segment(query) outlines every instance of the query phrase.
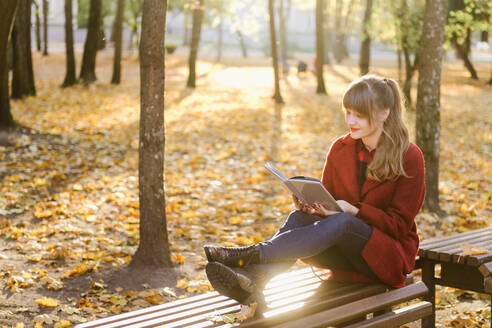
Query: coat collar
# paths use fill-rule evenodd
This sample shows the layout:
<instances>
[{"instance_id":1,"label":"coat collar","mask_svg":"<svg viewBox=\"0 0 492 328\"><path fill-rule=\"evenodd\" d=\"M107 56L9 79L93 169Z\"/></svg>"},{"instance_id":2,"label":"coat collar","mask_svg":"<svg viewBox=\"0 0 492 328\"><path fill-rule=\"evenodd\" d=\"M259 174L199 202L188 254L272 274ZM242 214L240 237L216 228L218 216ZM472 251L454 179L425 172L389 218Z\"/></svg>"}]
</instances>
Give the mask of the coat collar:
<instances>
[{"instance_id":1,"label":"coat collar","mask_svg":"<svg viewBox=\"0 0 492 328\"><path fill-rule=\"evenodd\" d=\"M350 173L343 175L346 187L349 191L349 193L355 197L354 202L358 202L363 200L367 193L381 184L385 183L385 181L379 182L374 180L366 179L361 188L357 179L357 163L356 144L357 140L352 138L349 133L341 138L341 143L345 145L340 150L340 157L345 160L338 162L337 173L346 172Z\"/></svg>"}]
</instances>

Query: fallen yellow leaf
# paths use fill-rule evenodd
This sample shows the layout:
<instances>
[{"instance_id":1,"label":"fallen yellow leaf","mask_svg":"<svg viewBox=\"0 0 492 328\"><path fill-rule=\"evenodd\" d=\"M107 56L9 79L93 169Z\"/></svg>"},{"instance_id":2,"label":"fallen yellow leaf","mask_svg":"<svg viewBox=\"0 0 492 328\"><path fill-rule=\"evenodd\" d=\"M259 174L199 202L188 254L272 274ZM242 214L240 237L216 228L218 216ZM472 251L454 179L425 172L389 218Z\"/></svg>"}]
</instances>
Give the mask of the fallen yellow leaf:
<instances>
[{"instance_id":1,"label":"fallen yellow leaf","mask_svg":"<svg viewBox=\"0 0 492 328\"><path fill-rule=\"evenodd\" d=\"M34 300L40 305L47 307L55 307L58 305L57 300L56 300L52 298L47 297L44 297Z\"/></svg>"},{"instance_id":2,"label":"fallen yellow leaf","mask_svg":"<svg viewBox=\"0 0 492 328\"><path fill-rule=\"evenodd\" d=\"M476 246L467 243L462 245L461 245L464 255L476 255L487 254L488 252L488 250L482 247Z\"/></svg>"}]
</instances>

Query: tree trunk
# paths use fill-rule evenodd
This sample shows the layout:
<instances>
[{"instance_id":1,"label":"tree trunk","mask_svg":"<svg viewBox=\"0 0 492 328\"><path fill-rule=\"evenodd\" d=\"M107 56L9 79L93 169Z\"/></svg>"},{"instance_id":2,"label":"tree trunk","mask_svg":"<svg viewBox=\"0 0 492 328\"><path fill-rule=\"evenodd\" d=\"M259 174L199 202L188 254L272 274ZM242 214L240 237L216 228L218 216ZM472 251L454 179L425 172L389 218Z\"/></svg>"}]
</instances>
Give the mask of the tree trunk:
<instances>
[{"instance_id":1,"label":"tree trunk","mask_svg":"<svg viewBox=\"0 0 492 328\"><path fill-rule=\"evenodd\" d=\"M482 30L480 33L480 41L483 42L488 43L488 35L489 35L487 30Z\"/></svg>"},{"instance_id":2,"label":"tree trunk","mask_svg":"<svg viewBox=\"0 0 492 328\"><path fill-rule=\"evenodd\" d=\"M400 45L398 45L397 52L397 58L398 76L398 82L401 83L402 79L402 53Z\"/></svg>"},{"instance_id":3,"label":"tree trunk","mask_svg":"<svg viewBox=\"0 0 492 328\"><path fill-rule=\"evenodd\" d=\"M286 60L288 57L287 48L286 27L286 18L284 6L284 0L280 0L280 4L278 9L279 25L279 31L280 51L281 57Z\"/></svg>"},{"instance_id":4,"label":"tree trunk","mask_svg":"<svg viewBox=\"0 0 492 328\"><path fill-rule=\"evenodd\" d=\"M218 25L217 26L218 37L217 44L217 55L216 62L220 62L221 60L222 55L223 31L223 15L219 13L220 17L220 21Z\"/></svg>"},{"instance_id":5,"label":"tree trunk","mask_svg":"<svg viewBox=\"0 0 492 328\"><path fill-rule=\"evenodd\" d=\"M124 9L125 5L125 0L118 0L117 9L114 25L114 31L113 35L115 44L114 49L113 74L111 84L119 84L121 79L121 66L122 44L123 20Z\"/></svg>"},{"instance_id":6,"label":"tree trunk","mask_svg":"<svg viewBox=\"0 0 492 328\"><path fill-rule=\"evenodd\" d=\"M203 19L204 11L204 0L199 0L198 6L193 10L193 21L191 42L189 58L189 74L187 82L187 87L195 88L196 84L196 62L199 45L200 40L201 28Z\"/></svg>"},{"instance_id":7,"label":"tree trunk","mask_svg":"<svg viewBox=\"0 0 492 328\"><path fill-rule=\"evenodd\" d=\"M405 46L403 50L405 65L405 79L403 87L403 92L406 101L409 108L412 103L411 93L411 89L412 79L416 70L418 63L418 54L416 54L413 63L412 63L410 55L410 50Z\"/></svg>"},{"instance_id":8,"label":"tree trunk","mask_svg":"<svg viewBox=\"0 0 492 328\"><path fill-rule=\"evenodd\" d=\"M360 75L365 75L369 72L370 56L370 49L371 39L369 33L369 27L371 19L373 0L366 0L366 7L364 15L362 37L362 41L361 45L359 65L360 71Z\"/></svg>"},{"instance_id":9,"label":"tree trunk","mask_svg":"<svg viewBox=\"0 0 492 328\"><path fill-rule=\"evenodd\" d=\"M276 103L283 103L283 100L280 91L279 75L278 62L277 43L276 39L275 24L275 15L274 11L273 0L268 0L269 19L270 31L271 48L272 58L272 62L274 74L274 94L273 99L274 97Z\"/></svg>"},{"instance_id":10,"label":"tree trunk","mask_svg":"<svg viewBox=\"0 0 492 328\"><path fill-rule=\"evenodd\" d=\"M133 52L133 45L135 42L135 48L139 48L138 32L138 28L136 25L131 28L130 46L129 48L132 49L132 54Z\"/></svg>"},{"instance_id":11,"label":"tree trunk","mask_svg":"<svg viewBox=\"0 0 492 328\"><path fill-rule=\"evenodd\" d=\"M74 51L73 31L72 14L72 0L65 0L65 31L66 53L66 75L62 87L67 87L73 85L77 83L76 76L75 60Z\"/></svg>"},{"instance_id":12,"label":"tree trunk","mask_svg":"<svg viewBox=\"0 0 492 328\"><path fill-rule=\"evenodd\" d=\"M332 47L331 36L332 31L330 29L330 0L326 0L325 2L324 19L323 18L324 24L323 28L324 30L323 34L324 36L324 63L330 65L330 60L329 51L330 53Z\"/></svg>"},{"instance_id":13,"label":"tree trunk","mask_svg":"<svg viewBox=\"0 0 492 328\"><path fill-rule=\"evenodd\" d=\"M20 99L26 96L36 94L34 80L33 68L32 64L30 22L31 14L31 0L20 0L18 6L12 34L13 58L12 89L12 99Z\"/></svg>"},{"instance_id":14,"label":"tree trunk","mask_svg":"<svg viewBox=\"0 0 492 328\"><path fill-rule=\"evenodd\" d=\"M456 35L451 38L451 42L459 58L462 59L465 67L469 72L470 73L470 77L475 80L478 80L478 76L476 71L472 63L469 58L469 55L466 50L466 45L462 45L458 44Z\"/></svg>"},{"instance_id":15,"label":"tree trunk","mask_svg":"<svg viewBox=\"0 0 492 328\"><path fill-rule=\"evenodd\" d=\"M349 57L349 54L346 42L347 32L350 28L348 25L349 24L349 20L352 14L354 8L355 2L355 0L351 0L348 2L347 9L343 21L343 25L341 28L342 36L340 40L339 39L340 44L340 48L342 52L343 58L344 59Z\"/></svg>"},{"instance_id":16,"label":"tree trunk","mask_svg":"<svg viewBox=\"0 0 492 328\"><path fill-rule=\"evenodd\" d=\"M48 54L48 18L49 8L49 4L48 0L43 0L43 42L44 40L43 56L47 56Z\"/></svg>"},{"instance_id":17,"label":"tree trunk","mask_svg":"<svg viewBox=\"0 0 492 328\"><path fill-rule=\"evenodd\" d=\"M165 25L167 6L167 0L144 0L142 22L140 49L140 94L141 102L139 144L139 189L140 211L140 240L138 248L132 259L131 266L172 266L170 255L165 207L165 197L163 181L165 133L164 118L165 50Z\"/></svg>"},{"instance_id":18,"label":"tree trunk","mask_svg":"<svg viewBox=\"0 0 492 328\"><path fill-rule=\"evenodd\" d=\"M184 12L184 32L183 45L187 46L188 45L190 44L189 37L189 26L188 28L189 22L189 15L188 10L185 9Z\"/></svg>"},{"instance_id":19,"label":"tree trunk","mask_svg":"<svg viewBox=\"0 0 492 328\"><path fill-rule=\"evenodd\" d=\"M90 0L90 10L87 34L85 43L81 69L80 78L83 82L85 86L93 82L97 79L95 73L96 59L98 44L98 36L101 24L101 9L102 5L101 0Z\"/></svg>"},{"instance_id":20,"label":"tree trunk","mask_svg":"<svg viewBox=\"0 0 492 328\"><path fill-rule=\"evenodd\" d=\"M99 29L98 36L97 47L97 51L102 50L105 48L106 44L105 32L105 28L101 16L101 25Z\"/></svg>"},{"instance_id":21,"label":"tree trunk","mask_svg":"<svg viewBox=\"0 0 492 328\"><path fill-rule=\"evenodd\" d=\"M9 80L7 58L7 51L10 33L12 29L14 19L17 6L19 1L17 0L13 0L11 1L0 1L0 9L3 18L0 21L0 129L3 129L15 126L15 123L11 114L10 108L9 89Z\"/></svg>"},{"instance_id":22,"label":"tree trunk","mask_svg":"<svg viewBox=\"0 0 492 328\"><path fill-rule=\"evenodd\" d=\"M344 37L342 29L342 12L343 0L336 0L335 9L335 43L333 51L333 54L336 62L339 63L345 58L344 43Z\"/></svg>"},{"instance_id":23,"label":"tree trunk","mask_svg":"<svg viewBox=\"0 0 492 328\"><path fill-rule=\"evenodd\" d=\"M443 52L444 32L446 23L447 7L447 0L426 0L423 26L419 57L419 72L416 111L416 142L423 152L425 160L426 178L426 185L427 189L424 207L433 212L441 213L439 202L439 192L438 188L439 174L440 132L440 93L441 71Z\"/></svg>"},{"instance_id":24,"label":"tree trunk","mask_svg":"<svg viewBox=\"0 0 492 328\"><path fill-rule=\"evenodd\" d=\"M316 68L317 84L317 88L316 93L321 94L326 94L326 90L324 81L323 72L324 51L324 47L323 24L323 8L324 10L323 0L316 0L316 62Z\"/></svg>"},{"instance_id":25,"label":"tree trunk","mask_svg":"<svg viewBox=\"0 0 492 328\"><path fill-rule=\"evenodd\" d=\"M236 30L236 34L237 34L241 49L243 58L246 58L247 56L247 49L244 40L243 36L240 30Z\"/></svg>"},{"instance_id":26,"label":"tree trunk","mask_svg":"<svg viewBox=\"0 0 492 328\"><path fill-rule=\"evenodd\" d=\"M36 43L36 47L37 51L41 51L42 50L41 45L41 31L40 14L39 16L40 9L39 11L39 6L36 1L33 0L33 3L35 7L35 27Z\"/></svg>"}]
</instances>

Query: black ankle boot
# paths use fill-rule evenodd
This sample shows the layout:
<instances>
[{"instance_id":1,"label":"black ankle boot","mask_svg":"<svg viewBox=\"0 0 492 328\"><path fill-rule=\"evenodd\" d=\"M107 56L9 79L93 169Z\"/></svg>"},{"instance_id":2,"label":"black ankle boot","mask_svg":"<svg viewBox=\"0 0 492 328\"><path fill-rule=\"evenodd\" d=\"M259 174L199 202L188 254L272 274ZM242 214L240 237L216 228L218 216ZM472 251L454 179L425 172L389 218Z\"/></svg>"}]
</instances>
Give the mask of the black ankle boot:
<instances>
[{"instance_id":1,"label":"black ankle boot","mask_svg":"<svg viewBox=\"0 0 492 328\"><path fill-rule=\"evenodd\" d=\"M242 304L249 304L257 302L256 297L258 291L253 281L245 275L236 271L229 267L219 262L209 262L205 268L207 277L214 289L221 294L229 297L237 301Z\"/></svg>"},{"instance_id":2,"label":"black ankle boot","mask_svg":"<svg viewBox=\"0 0 492 328\"><path fill-rule=\"evenodd\" d=\"M241 267L252 264L260 264L260 251L258 245L253 245L245 247L227 247L213 246L207 245L209 246L204 246L205 253L209 262L218 262L230 267Z\"/></svg>"}]
</instances>

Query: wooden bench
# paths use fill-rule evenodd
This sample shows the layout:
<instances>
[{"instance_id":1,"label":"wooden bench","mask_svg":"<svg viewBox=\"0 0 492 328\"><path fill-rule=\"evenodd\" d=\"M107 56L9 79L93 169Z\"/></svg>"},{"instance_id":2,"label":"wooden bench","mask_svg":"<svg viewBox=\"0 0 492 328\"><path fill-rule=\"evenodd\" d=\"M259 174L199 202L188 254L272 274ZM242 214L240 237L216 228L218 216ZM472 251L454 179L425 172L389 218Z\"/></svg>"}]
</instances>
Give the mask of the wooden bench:
<instances>
[{"instance_id":1,"label":"wooden bench","mask_svg":"<svg viewBox=\"0 0 492 328\"><path fill-rule=\"evenodd\" d=\"M344 283L331 281L320 281L308 267L297 270L279 275L269 282L264 291L266 310L258 312L254 317L241 323L241 327L315 327L338 326L361 327L397 327L403 324L420 319L432 313L432 303L425 301L418 301L394 310L390 307L426 296L427 288L423 282L413 283L412 279L407 279L407 286L399 289L388 289L386 285L378 284ZM215 292L200 295L109 317L78 325L79 328L100 327L108 328L117 327L231 327L235 325L210 321L210 316L238 312L241 308L237 302Z\"/></svg>"},{"instance_id":2,"label":"wooden bench","mask_svg":"<svg viewBox=\"0 0 492 328\"><path fill-rule=\"evenodd\" d=\"M416 268L422 268L422 281L427 285L429 292L426 299L432 304L433 310L433 314L423 320L422 328L435 327L435 285L447 286L491 295L491 311L492 309L492 227L490 227L442 238L436 238L427 240L421 243ZM469 244L476 247L487 250L489 252L473 255L466 255L461 246L465 244ZM440 274L436 269L440 265Z\"/></svg>"}]
</instances>

